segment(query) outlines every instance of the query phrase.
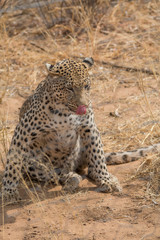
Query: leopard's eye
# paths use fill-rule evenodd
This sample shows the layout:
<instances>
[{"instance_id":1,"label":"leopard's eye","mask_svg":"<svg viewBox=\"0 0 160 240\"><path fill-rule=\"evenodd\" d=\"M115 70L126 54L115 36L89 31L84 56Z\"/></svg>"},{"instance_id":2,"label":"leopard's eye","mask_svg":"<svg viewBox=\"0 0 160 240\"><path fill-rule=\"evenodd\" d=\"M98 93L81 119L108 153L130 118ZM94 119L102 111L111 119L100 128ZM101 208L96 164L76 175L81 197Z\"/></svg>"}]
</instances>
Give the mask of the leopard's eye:
<instances>
[{"instance_id":1,"label":"leopard's eye","mask_svg":"<svg viewBox=\"0 0 160 240\"><path fill-rule=\"evenodd\" d=\"M89 85L85 85L84 87L85 89L90 90L90 86Z\"/></svg>"}]
</instances>

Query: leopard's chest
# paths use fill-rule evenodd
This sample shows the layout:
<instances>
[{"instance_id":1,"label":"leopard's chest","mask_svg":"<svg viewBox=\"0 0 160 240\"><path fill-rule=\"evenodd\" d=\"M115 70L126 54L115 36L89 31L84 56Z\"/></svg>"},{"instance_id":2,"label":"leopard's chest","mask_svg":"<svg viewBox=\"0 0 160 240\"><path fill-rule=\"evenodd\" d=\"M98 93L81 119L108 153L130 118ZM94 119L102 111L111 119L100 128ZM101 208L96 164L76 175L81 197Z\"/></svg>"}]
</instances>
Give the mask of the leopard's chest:
<instances>
[{"instance_id":1,"label":"leopard's chest","mask_svg":"<svg viewBox=\"0 0 160 240\"><path fill-rule=\"evenodd\" d=\"M61 118L58 116L54 118L53 118L52 122L53 126L48 132L42 140L43 141L44 151L56 159L57 156L58 158L58 159L65 156L69 156L75 148L77 143L77 141L79 134L79 125L78 121L74 121L77 120L72 118L73 117L65 118Z\"/></svg>"},{"instance_id":2,"label":"leopard's chest","mask_svg":"<svg viewBox=\"0 0 160 240\"><path fill-rule=\"evenodd\" d=\"M79 139L79 135L78 134L75 130L70 129L66 130L62 129L59 131L54 132L54 134L50 133L45 139L45 145L43 148L44 153L48 156L49 156L52 163L55 167L61 167L68 158L70 156L74 153L76 148L77 149L77 153L78 155L78 151L77 147Z\"/></svg>"}]
</instances>

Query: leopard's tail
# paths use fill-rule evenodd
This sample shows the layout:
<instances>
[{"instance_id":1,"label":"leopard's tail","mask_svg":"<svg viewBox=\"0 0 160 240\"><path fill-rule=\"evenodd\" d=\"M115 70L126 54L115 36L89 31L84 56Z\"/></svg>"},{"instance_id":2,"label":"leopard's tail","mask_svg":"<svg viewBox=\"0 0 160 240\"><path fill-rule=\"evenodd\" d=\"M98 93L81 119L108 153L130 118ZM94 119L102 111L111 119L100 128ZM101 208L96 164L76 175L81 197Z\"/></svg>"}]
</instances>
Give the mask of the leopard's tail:
<instances>
[{"instance_id":1,"label":"leopard's tail","mask_svg":"<svg viewBox=\"0 0 160 240\"><path fill-rule=\"evenodd\" d=\"M127 163L135 161L145 156L149 153L154 152L160 152L160 143L146 147L140 148L135 150L122 152L117 152L107 153L105 154L106 160L106 164L109 165L115 165Z\"/></svg>"}]
</instances>

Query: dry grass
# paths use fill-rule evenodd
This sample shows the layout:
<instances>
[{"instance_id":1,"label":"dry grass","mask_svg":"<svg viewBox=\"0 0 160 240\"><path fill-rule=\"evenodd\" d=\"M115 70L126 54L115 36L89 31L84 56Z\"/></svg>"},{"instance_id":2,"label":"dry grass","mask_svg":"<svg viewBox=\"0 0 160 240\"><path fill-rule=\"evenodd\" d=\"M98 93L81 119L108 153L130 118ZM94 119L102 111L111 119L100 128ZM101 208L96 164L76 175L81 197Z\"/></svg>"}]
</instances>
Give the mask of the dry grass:
<instances>
[{"instance_id":1,"label":"dry grass","mask_svg":"<svg viewBox=\"0 0 160 240\"><path fill-rule=\"evenodd\" d=\"M107 1L100 1L91 8L86 9L82 2L77 6L66 5L62 8L57 3L56 7L50 9L50 13L54 13L57 17L61 15L67 19L66 23L62 24L56 24L48 30L36 10L19 11L1 16L0 21L0 99L0 133L1 153L0 157L3 165L2 157L6 154L13 130L16 123L11 121L12 116L5 110L5 103L10 99L15 99L20 95L25 97L29 95L45 75L44 63L49 62L54 62L61 59L71 57L80 58L84 56L92 56L95 60L95 67L93 71L92 92L93 103L96 114L101 116L96 118L97 124L101 131L104 145L105 151L120 151L137 147L144 146L159 142L160 129L159 124L160 119L159 112L159 83L160 77L155 73L159 71L160 49L160 30L159 26L160 22L160 5L159 1L120 1L116 4ZM142 69L140 68L153 70L153 75L149 75L139 72L129 72L101 64L103 60L116 65ZM146 173L153 172L155 177L159 168L159 157L156 163L151 162L147 167ZM117 111L120 117L111 117L108 113ZM129 93L131 88L132 94ZM152 182L154 185L154 177Z\"/></svg>"}]
</instances>

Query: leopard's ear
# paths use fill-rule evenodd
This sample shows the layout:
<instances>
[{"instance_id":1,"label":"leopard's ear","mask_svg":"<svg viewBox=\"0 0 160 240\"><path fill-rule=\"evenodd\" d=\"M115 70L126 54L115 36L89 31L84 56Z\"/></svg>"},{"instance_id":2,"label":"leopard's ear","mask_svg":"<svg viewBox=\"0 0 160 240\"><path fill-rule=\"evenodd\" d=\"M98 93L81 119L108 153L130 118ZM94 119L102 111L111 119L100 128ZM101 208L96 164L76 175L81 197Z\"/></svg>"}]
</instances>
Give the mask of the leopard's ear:
<instances>
[{"instance_id":1,"label":"leopard's ear","mask_svg":"<svg viewBox=\"0 0 160 240\"><path fill-rule=\"evenodd\" d=\"M54 66L54 65L47 63L46 62L46 67L49 72L51 71Z\"/></svg>"},{"instance_id":2,"label":"leopard's ear","mask_svg":"<svg viewBox=\"0 0 160 240\"><path fill-rule=\"evenodd\" d=\"M83 64L84 62L86 66L90 68L93 66L94 62L94 61L92 57L87 57L83 60Z\"/></svg>"}]
</instances>

